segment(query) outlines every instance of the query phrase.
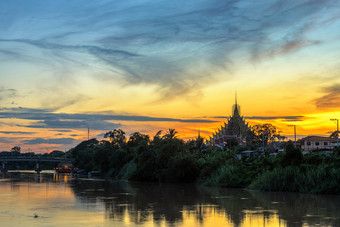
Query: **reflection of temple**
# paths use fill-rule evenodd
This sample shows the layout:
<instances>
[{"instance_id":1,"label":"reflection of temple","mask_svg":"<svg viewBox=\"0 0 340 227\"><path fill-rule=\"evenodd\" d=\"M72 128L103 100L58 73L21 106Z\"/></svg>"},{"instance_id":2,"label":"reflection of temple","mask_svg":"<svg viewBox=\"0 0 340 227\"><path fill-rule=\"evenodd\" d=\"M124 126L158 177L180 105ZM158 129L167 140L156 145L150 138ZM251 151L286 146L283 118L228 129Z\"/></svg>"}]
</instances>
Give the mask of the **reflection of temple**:
<instances>
[{"instance_id":1,"label":"reflection of temple","mask_svg":"<svg viewBox=\"0 0 340 227\"><path fill-rule=\"evenodd\" d=\"M212 137L210 137L210 144L213 145L224 146L224 145L228 140L232 138L236 138L237 139L239 143L245 143L245 139L248 132L250 128L241 115L240 107L241 106L237 104L237 96L235 96L235 103L232 108L232 116L229 117L228 122L229 123L224 123L218 130L213 133Z\"/></svg>"}]
</instances>

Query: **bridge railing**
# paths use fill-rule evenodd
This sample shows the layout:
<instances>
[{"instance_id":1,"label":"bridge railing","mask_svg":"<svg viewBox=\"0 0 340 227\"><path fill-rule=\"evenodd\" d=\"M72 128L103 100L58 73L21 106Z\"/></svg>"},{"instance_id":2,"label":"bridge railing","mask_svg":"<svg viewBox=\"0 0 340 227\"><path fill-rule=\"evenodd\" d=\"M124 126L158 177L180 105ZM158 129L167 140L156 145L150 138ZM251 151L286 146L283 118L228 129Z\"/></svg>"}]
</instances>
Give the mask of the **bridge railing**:
<instances>
[{"instance_id":1,"label":"bridge railing","mask_svg":"<svg viewBox=\"0 0 340 227\"><path fill-rule=\"evenodd\" d=\"M57 157L23 157L18 156L18 157L13 156L9 156L7 157L0 157L0 162L7 161L29 161L46 162L71 162L74 160L70 159L69 159Z\"/></svg>"}]
</instances>

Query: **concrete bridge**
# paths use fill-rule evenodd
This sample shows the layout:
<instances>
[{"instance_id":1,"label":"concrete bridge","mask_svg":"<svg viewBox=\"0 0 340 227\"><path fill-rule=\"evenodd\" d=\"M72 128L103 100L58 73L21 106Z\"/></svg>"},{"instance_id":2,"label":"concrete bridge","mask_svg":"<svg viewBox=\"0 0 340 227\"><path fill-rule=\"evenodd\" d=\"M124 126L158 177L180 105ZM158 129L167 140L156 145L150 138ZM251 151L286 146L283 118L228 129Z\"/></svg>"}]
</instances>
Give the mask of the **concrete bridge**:
<instances>
[{"instance_id":1,"label":"concrete bridge","mask_svg":"<svg viewBox=\"0 0 340 227\"><path fill-rule=\"evenodd\" d=\"M40 163L43 162L55 162L60 163L62 162L67 163L71 163L72 161L72 159L61 158L57 157L0 157L0 162L2 162L2 172L5 173L7 172L7 163L10 162L36 162L36 167L35 171L39 173L41 171L40 167Z\"/></svg>"}]
</instances>

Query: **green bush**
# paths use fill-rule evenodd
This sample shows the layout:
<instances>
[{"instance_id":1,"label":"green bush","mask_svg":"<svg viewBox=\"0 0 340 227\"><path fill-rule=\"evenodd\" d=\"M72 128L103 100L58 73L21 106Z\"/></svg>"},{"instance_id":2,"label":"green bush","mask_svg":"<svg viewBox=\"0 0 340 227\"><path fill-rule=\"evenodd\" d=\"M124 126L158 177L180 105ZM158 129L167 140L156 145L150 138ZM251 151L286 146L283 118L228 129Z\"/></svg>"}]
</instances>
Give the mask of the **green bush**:
<instances>
[{"instance_id":1,"label":"green bush","mask_svg":"<svg viewBox=\"0 0 340 227\"><path fill-rule=\"evenodd\" d=\"M136 170L137 168L136 163L135 165L134 161L131 161L127 163L121 168L116 177L118 179L123 179L127 180L130 179Z\"/></svg>"},{"instance_id":2,"label":"green bush","mask_svg":"<svg viewBox=\"0 0 340 227\"><path fill-rule=\"evenodd\" d=\"M338 156L340 156L340 146L336 146L338 147L334 147L333 151L333 155Z\"/></svg>"},{"instance_id":3,"label":"green bush","mask_svg":"<svg viewBox=\"0 0 340 227\"><path fill-rule=\"evenodd\" d=\"M203 182L208 178L218 169L223 165L229 160L231 159L235 159L234 155L229 152L217 149L213 149L211 153L206 154L198 160L198 164L200 169L200 181Z\"/></svg>"},{"instance_id":4,"label":"green bush","mask_svg":"<svg viewBox=\"0 0 340 227\"><path fill-rule=\"evenodd\" d=\"M304 166L298 167L294 166L290 166L283 168L277 168L272 171L269 171L262 174L250 184L249 188L270 191L292 191L310 193L340 193L340 169L335 169L328 165L320 165L316 167L314 166Z\"/></svg>"},{"instance_id":5,"label":"green bush","mask_svg":"<svg viewBox=\"0 0 340 227\"><path fill-rule=\"evenodd\" d=\"M282 168L276 168L272 171L268 171L260 175L251 183L249 187L253 189L257 189L267 191L297 191L297 188L295 184L295 177L298 173L298 168L293 166L288 166L290 167Z\"/></svg>"},{"instance_id":6,"label":"green bush","mask_svg":"<svg viewBox=\"0 0 340 227\"><path fill-rule=\"evenodd\" d=\"M198 175L199 171L198 164L196 159L195 156L188 151L183 151L185 152L178 153L175 157L171 158L169 168L173 169L173 177L176 181L187 182L191 182L195 181Z\"/></svg>"},{"instance_id":7,"label":"green bush","mask_svg":"<svg viewBox=\"0 0 340 227\"><path fill-rule=\"evenodd\" d=\"M213 186L234 187L244 187L248 185L251 181L249 172L247 172L247 168L240 162L237 163L233 160L229 160L227 163L221 166L215 171L211 174L211 176L206 179L204 183L206 185Z\"/></svg>"},{"instance_id":8,"label":"green bush","mask_svg":"<svg viewBox=\"0 0 340 227\"><path fill-rule=\"evenodd\" d=\"M326 158L326 155L323 153L309 153L305 155L304 156L304 160L303 162L307 164L316 165L322 164Z\"/></svg>"}]
</instances>

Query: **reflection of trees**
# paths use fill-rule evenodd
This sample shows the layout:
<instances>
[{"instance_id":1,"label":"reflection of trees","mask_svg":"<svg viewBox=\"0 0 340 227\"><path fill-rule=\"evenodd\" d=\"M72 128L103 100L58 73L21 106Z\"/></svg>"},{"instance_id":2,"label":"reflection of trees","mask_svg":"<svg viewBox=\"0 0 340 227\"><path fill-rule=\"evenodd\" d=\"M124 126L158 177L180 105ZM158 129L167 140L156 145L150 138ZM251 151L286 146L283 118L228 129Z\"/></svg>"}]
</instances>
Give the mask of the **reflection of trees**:
<instances>
[{"instance_id":1,"label":"reflection of trees","mask_svg":"<svg viewBox=\"0 0 340 227\"><path fill-rule=\"evenodd\" d=\"M77 180L72 182L71 186L74 191L83 201L90 202L100 199L104 202L108 217L118 220L123 220L126 210L129 212L131 221L137 223L142 223L149 220L151 214L154 221L157 222L164 220L168 223L175 223L183 220L182 213L183 207L189 207L193 210L195 205L202 199L202 193L198 191L195 185L173 184L139 183L135 183L113 182L109 183L104 181L94 183L90 181ZM106 189L101 191L102 188Z\"/></svg>"},{"instance_id":2,"label":"reflection of trees","mask_svg":"<svg viewBox=\"0 0 340 227\"><path fill-rule=\"evenodd\" d=\"M256 191L234 190L219 188L207 188L214 196L227 196L227 199L221 199L216 202L224 209L226 214L233 222L235 226L239 226L243 219L245 210L259 210L251 215L260 215L266 219L270 219L275 214L286 223L287 227L292 226L301 226L305 223L312 225L319 223L321 226L324 225L340 226L340 213L339 209L340 201L340 197L333 195L317 195L286 192L266 192ZM333 219L329 219L329 217L337 217Z\"/></svg>"},{"instance_id":3,"label":"reflection of trees","mask_svg":"<svg viewBox=\"0 0 340 227\"><path fill-rule=\"evenodd\" d=\"M340 197L335 195L317 195L298 193L294 193L274 192L270 193L264 192L260 192L256 191L251 193L257 201L262 202L263 206L269 207L271 209L277 210L280 218L286 221L288 227L291 226L302 226L304 222L313 225L318 223L322 226L327 225L340 226L340 212L339 208L340 202ZM334 217L330 220L329 217Z\"/></svg>"},{"instance_id":4,"label":"reflection of trees","mask_svg":"<svg viewBox=\"0 0 340 227\"><path fill-rule=\"evenodd\" d=\"M130 215L130 220L136 223L142 223L147 221L152 216L153 220L158 223L164 220L169 224L183 221L183 215L182 211L185 210L195 214L197 221L202 222L208 211L207 206L215 203L215 199L212 198L210 193L192 184L168 184L146 183L134 183L114 182L108 183L103 181L94 183L90 181L72 181L72 188L75 192L83 201L91 203L99 199L105 203L106 212L108 212L107 217L117 220L123 220L126 210ZM212 207L219 212L224 212L219 207ZM100 191L103 187L106 190Z\"/></svg>"},{"instance_id":5,"label":"reflection of trees","mask_svg":"<svg viewBox=\"0 0 340 227\"><path fill-rule=\"evenodd\" d=\"M195 217L197 222L202 224L207 217L214 214L223 215L236 226L241 226L244 221L250 218L255 217L265 220L270 220L277 216L285 226L301 226L305 224L313 226L317 224L321 226L340 226L340 196L332 195L315 195L298 193L250 191L238 189L203 187L196 186L192 184L169 184L126 182L110 182L102 180L80 179L71 179L66 175L41 174L29 173L9 173L1 176L3 182L9 182L13 191L19 191L23 185L27 187L34 184L46 184L51 186L57 184L63 184L67 182L74 192L77 198L89 206L95 206L103 203L106 210L107 218L123 221L127 214L131 222L138 224L145 223L151 219L157 224L165 220L169 226L185 220L186 214L190 213L191 217ZM24 182L29 184L22 184Z\"/></svg>"},{"instance_id":6,"label":"reflection of trees","mask_svg":"<svg viewBox=\"0 0 340 227\"><path fill-rule=\"evenodd\" d=\"M130 221L136 223L143 223L152 218L157 224L164 220L170 225L183 221L183 211L188 211L195 216L198 222L202 223L212 209L217 213L224 214L236 226L240 226L248 215L253 216L261 217L265 220L270 220L275 214L288 226L301 226L305 223L313 225L317 223L324 225L340 226L339 196L325 196L295 193L290 193L249 191L237 189L213 188L200 187L190 184L167 184L145 183L109 182L103 181L75 180L71 182L71 186L77 196L86 203L94 203L98 201L104 202L106 210L107 217L116 220L123 221L127 211L128 212ZM338 217L331 219L327 219L327 217Z\"/></svg>"},{"instance_id":7,"label":"reflection of trees","mask_svg":"<svg viewBox=\"0 0 340 227\"><path fill-rule=\"evenodd\" d=\"M249 191L238 189L214 188L205 188L205 190L210 192L210 193L214 199L214 203L219 205L220 209L222 209L227 217L234 223L234 226L240 226L244 219L246 215L246 211L250 210L254 211L259 211L254 213L251 215L263 215L263 213L258 210L259 205L259 201L255 200ZM271 214L265 214L268 216Z\"/></svg>"}]
</instances>

